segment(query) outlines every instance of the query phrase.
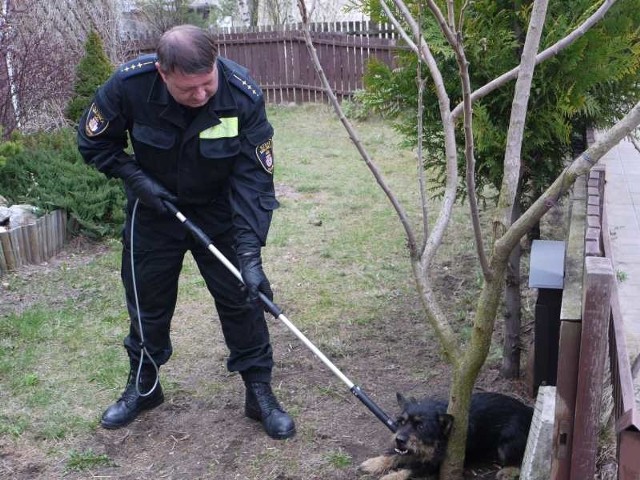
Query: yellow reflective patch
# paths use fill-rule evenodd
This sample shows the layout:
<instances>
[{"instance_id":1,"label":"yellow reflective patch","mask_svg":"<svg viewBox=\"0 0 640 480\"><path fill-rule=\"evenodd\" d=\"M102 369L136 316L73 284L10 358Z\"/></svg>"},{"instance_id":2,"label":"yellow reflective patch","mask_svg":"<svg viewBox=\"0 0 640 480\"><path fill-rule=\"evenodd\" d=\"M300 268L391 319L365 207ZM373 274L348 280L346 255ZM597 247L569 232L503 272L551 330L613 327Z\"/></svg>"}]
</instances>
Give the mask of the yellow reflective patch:
<instances>
[{"instance_id":1,"label":"yellow reflective patch","mask_svg":"<svg viewBox=\"0 0 640 480\"><path fill-rule=\"evenodd\" d=\"M200 132L199 137L202 139L208 139L229 138L238 136L238 117L232 117L228 118L220 118L221 123Z\"/></svg>"}]
</instances>

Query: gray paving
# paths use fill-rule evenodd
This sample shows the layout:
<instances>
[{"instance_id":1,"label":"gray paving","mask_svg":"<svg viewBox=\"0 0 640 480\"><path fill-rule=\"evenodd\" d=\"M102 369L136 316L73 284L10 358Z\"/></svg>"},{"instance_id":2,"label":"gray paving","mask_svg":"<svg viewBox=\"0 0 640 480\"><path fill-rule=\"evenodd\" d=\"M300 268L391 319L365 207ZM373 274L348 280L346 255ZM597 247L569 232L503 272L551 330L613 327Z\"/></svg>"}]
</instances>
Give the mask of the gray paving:
<instances>
[{"instance_id":1,"label":"gray paving","mask_svg":"<svg viewBox=\"0 0 640 480\"><path fill-rule=\"evenodd\" d=\"M640 153L629 140L621 142L604 156L600 162L606 166L605 205L611 242L611 257L617 280L621 311L624 323L628 349L631 363L640 355Z\"/></svg>"}]
</instances>

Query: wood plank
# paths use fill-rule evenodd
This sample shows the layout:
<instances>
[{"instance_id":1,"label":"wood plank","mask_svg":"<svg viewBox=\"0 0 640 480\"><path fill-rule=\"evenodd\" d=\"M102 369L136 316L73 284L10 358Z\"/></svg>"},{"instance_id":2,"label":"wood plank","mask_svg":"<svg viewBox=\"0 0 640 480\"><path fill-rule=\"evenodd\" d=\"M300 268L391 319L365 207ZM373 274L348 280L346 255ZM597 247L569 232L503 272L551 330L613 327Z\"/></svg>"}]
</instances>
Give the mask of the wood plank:
<instances>
[{"instance_id":1,"label":"wood plank","mask_svg":"<svg viewBox=\"0 0 640 480\"><path fill-rule=\"evenodd\" d=\"M636 480L640 479L640 432L636 431L623 431L619 438L619 457L618 459L619 465L618 480Z\"/></svg>"},{"instance_id":2,"label":"wood plank","mask_svg":"<svg viewBox=\"0 0 640 480\"><path fill-rule=\"evenodd\" d=\"M11 236L9 231L2 231L0 234L0 242L2 243L5 260L9 271L15 270L17 267L17 263L15 253L13 246L11 242Z\"/></svg>"},{"instance_id":3,"label":"wood plank","mask_svg":"<svg viewBox=\"0 0 640 480\"><path fill-rule=\"evenodd\" d=\"M564 480L569 478L573 435L574 411L575 407L580 350L581 322L577 321L562 321L560 329L559 352L560 359L557 374L556 397L556 408L554 418L553 445L553 454L551 462L551 480Z\"/></svg>"},{"instance_id":4,"label":"wood plank","mask_svg":"<svg viewBox=\"0 0 640 480\"><path fill-rule=\"evenodd\" d=\"M0 276L4 273L8 272L9 268L7 264L7 263L4 252L3 244L0 240ZM0 232L0 235L6 232L2 231L4 232Z\"/></svg>"},{"instance_id":5,"label":"wood plank","mask_svg":"<svg viewBox=\"0 0 640 480\"><path fill-rule=\"evenodd\" d=\"M22 227L17 227L9 230L9 236L13 250L15 261L15 268L19 268L25 264L24 258L21 246L22 240L20 231Z\"/></svg>"},{"instance_id":6,"label":"wood plank","mask_svg":"<svg viewBox=\"0 0 640 480\"><path fill-rule=\"evenodd\" d=\"M583 314L575 414L574 421L574 430L571 460L570 480L581 480L594 478L597 447L606 351L607 351L607 334L611 310L610 305L611 293L614 276L610 259L601 257L586 257L585 262L585 284L583 288Z\"/></svg>"},{"instance_id":7,"label":"wood plank","mask_svg":"<svg viewBox=\"0 0 640 480\"><path fill-rule=\"evenodd\" d=\"M35 223L27 225L26 229L28 237L28 241L32 259L31 264L40 264L42 261L42 259L38 235L38 223Z\"/></svg>"}]
</instances>

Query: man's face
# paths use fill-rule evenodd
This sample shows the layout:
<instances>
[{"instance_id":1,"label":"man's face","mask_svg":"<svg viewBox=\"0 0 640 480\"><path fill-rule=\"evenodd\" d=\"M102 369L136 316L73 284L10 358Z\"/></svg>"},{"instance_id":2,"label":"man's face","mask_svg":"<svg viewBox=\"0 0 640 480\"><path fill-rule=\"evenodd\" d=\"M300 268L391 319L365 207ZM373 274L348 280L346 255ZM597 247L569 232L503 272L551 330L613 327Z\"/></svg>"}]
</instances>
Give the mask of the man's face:
<instances>
[{"instance_id":1,"label":"man's face","mask_svg":"<svg viewBox=\"0 0 640 480\"><path fill-rule=\"evenodd\" d=\"M198 74L186 74L176 70L169 73L164 73L160 68L157 62L156 66L172 97L180 104L188 107L195 108L205 105L208 101L217 92L218 86L218 70L216 65L210 72Z\"/></svg>"}]
</instances>

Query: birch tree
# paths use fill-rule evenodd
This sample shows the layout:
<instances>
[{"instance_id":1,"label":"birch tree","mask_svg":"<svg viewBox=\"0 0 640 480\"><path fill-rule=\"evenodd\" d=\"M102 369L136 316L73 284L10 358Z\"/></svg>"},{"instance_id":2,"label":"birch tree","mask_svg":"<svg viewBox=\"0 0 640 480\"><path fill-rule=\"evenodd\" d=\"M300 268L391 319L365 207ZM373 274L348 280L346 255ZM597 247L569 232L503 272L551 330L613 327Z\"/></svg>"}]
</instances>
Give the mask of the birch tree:
<instances>
[{"instance_id":1,"label":"birch tree","mask_svg":"<svg viewBox=\"0 0 640 480\"><path fill-rule=\"evenodd\" d=\"M363 146L355 129L346 117L324 73L313 44L309 28L309 16L304 0L298 0L307 46L317 72L338 116L368 168L394 208L405 233L414 280L427 323L436 335L452 372L448 411L455 419L446 459L440 471L440 479L454 480L462 478L469 407L473 386L488 355L510 254L520 240L571 187L578 177L586 173L616 144L640 125L640 103L636 104L594 144L572 161L562 172L517 220L512 221L522 160L520 154L533 72L537 64L555 55L582 35L605 15L616 0L606 0L580 25L566 37L539 53L540 36L545 22L548 0L533 1L525 42L519 65L476 90L472 90L469 78L469 64L465 55L463 30L466 2L425 0L421 5L436 19L442 35L454 50L459 72L463 100L457 105L453 105L437 63L415 17L418 12L412 10L401 0L380 0L380 4L406 43L428 69L437 97L441 120L446 164L446 181L442 200L432 229L427 222L427 201L422 158L418 155L418 181L421 194L422 228L415 230L405 208L388 185L374 161ZM470 338L465 344L454 332L445 308L438 300L428 274L451 218L458 184L458 152L464 152L470 223L474 233L478 260L482 273L482 288L477 300ZM496 208L493 214L491 238L482 238L475 189L475 168L473 133L473 102L514 80L515 86L503 166L503 179ZM464 143L458 144L455 133L455 123L462 120L464 131Z\"/></svg>"}]
</instances>

